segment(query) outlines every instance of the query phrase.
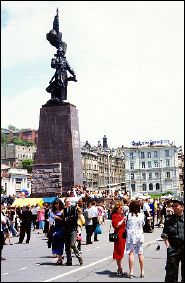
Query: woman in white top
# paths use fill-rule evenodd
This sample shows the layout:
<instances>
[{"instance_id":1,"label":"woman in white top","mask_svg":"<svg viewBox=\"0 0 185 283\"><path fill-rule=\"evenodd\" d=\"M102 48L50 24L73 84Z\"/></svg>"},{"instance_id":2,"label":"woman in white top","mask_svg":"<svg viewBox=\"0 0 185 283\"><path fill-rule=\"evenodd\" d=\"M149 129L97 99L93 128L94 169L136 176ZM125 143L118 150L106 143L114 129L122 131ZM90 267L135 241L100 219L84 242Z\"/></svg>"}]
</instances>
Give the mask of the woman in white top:
<instances>
[{"instance_id":1,"label":"woman in white top","mask_svg":"<svg viewBox=\"0 0 185 283\"><path fill-rule=\"evenodd\" d=\"M127 222L126 226L127 232L126 247L126 251L129 256L129 278L133 278L134 255L134 253L138 255L139 262L140 266L140 277L143 278L144 276L144 261L143 252L144 234L143 230L144 220L144 214L140 209L140 203L137 199L133 201L132 200L129 206L129 213L127 217Z\"/></svg>"}]
</instances>

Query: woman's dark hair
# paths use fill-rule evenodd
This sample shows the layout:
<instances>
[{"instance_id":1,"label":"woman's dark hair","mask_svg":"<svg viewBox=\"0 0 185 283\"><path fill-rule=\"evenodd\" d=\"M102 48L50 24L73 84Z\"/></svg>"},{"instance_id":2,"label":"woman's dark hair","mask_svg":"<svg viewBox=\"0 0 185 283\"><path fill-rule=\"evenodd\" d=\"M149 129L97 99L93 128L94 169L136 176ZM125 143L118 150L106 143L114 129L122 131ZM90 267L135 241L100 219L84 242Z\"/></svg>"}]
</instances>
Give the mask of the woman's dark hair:
<instances>
[{"instance_id":1,"label":"woman's dark hair","mask_svg":"<svg viewBox=\"0 0 185 283\"><path fill-rule=\"evenodd\" d=\"M133 214L131 215L136 214L137 217L139 212L140 213L141 206L140 201L136 200L134 200L130 202L129 208L129 212Z\"/></svg>"},{"instance_id":2,"label":"woman's dark hair","mask_svg":"<svg viewBox=\"0 0 185 283\"><path fill-rule=\"evenodd\" d=\"M55 214L56 208L55 204L58 203L59 205L58 209L61 210L65 207L64 206L63 202L59 199L58 199L54 201L52 205L52 212L54 212Z\"/></svg>"}]
</instances>

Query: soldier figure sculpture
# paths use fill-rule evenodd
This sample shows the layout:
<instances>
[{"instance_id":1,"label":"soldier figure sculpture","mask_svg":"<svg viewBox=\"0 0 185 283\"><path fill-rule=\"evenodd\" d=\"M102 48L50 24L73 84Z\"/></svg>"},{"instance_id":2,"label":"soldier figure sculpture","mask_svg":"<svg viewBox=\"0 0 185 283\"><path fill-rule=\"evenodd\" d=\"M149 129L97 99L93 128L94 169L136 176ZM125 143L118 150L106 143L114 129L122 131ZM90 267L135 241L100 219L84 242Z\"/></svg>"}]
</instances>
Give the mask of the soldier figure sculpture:
<instances>
[{"instance_id":1,"label":"soldier figure sculpture","mask_svg":"<svg viewBox=\"0 0 185 283\"><path fill-rule=\"evenodd\" d=\"M52 104L50 105L61 103L65 100L67 100L67 89L68 81L77 81L76 76L73 70L70 66L66 59L65 55L67 47L67 44L63 41L62 40L62 34L59 30L59 26L58 9L57 10L57 14L54 19L53 25L53 29L46 35L47 40L49 41L51 45L55 46L57 48L57 52L54 56L56 57L51 59L51 67L55 69L56 69L55 73L51 80L50 79L49 85L46 89L47 92L51 93L51 100L47 101L47 105ZM72 76L68 77L67 74L67 70Z\"/></svg>"}]
</instances>

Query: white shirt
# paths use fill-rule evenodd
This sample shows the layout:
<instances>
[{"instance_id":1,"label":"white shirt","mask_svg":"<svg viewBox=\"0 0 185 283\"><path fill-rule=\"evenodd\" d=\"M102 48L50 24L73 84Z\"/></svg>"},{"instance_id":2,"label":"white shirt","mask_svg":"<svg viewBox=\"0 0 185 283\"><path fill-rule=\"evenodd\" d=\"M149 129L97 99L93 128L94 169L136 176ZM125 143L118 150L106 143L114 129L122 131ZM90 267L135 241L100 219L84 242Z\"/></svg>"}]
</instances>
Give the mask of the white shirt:
<instances>
[{"instance_id":1,"label":"white shirt","mask_svg":"<svg viewBox=\"0 0 185 283\"><path fill-rule=\"evenodd\" d=\"M39 207L33 207L31 210L31 211L33 215L37 215L37 214Z\"/></svg>"},{"instance_id":2,"label":"white shirt","mask_svg":"<svg viewBox=\"0 0 185 283\"><path fill-rule=\"evenodd\" d=\"M125 205L123 207L124 215L127 216L129 212L129 206Z\"/></svg>"},{"instance_id":3,"label":"white shirt","mask_svg":"<svg viewBox=\"0 0 185 283\"><path fill-rule=\"evenodd\" d=\"M150 213L150 207L148 203L149 202L144 202L143 206L143 210L144 212L147 211Z\"/></svg>"},{"instance_id":4,"label":"white shirt","mask_svg":"<svg viewBox=\"0 0 185 283\"><path fill-rule=\"evenodd\" d=\"M144 237L143 226L145 222L144 221L144 214L139 212L137 217L135 214L129 213L128 215L126 227L127 231L127 243L131 243L136 244L138 241L142 243L144 242Z\"/></svg>"},{"instance_id":5,"label":"white shirt","mask_svg":"<svg viewBox=\"0 0 185 283\"><path fill-rule=\"evenodd\" d=\"M1 231L3 231L2 224L5 224L6 222L6 218L1 212Z\"/></svg>"},{"instance_id":6,"label":"white shirt","mask_svg":"<svg viewBox=\"0 0 185 283\"><path fill-rule=\"evenodd\" d=\"M91 217L89 218L98 217L98 211L97 207L93 205L90 209L89 207L89 217Z\"/></svg>"}]
</instances>

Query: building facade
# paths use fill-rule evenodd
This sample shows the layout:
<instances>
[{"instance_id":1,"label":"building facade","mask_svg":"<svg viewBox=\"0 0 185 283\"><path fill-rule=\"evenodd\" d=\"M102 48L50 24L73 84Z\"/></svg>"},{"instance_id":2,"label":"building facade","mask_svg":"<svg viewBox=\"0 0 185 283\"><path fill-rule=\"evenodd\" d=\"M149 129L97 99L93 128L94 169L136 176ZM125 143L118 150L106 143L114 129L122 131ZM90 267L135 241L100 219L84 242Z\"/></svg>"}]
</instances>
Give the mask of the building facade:
<instances>
[{"instance_id":1,"label":"building facade","mask_svg":"<svg viewBox=\"0 0 185 283\"><path fill-rule=\"evenodd\" d=\"M34 144L37 144L38 140L38 130L30 129L16 130L12 130L1 128L1 130L2 134L6 135L9 143L15 138L19 138L24 141L31 142Z\"/></svg>"},{"instance_id":2,"label":"building facade","mask_svg":"<svg viewBox=\"0 0 185 283\"><path fill-rule=\"evenodd\" d=\"M124 160L122 151L119 148L115 149L110 149L107 144L106 135L103 138L103 147L98 141L98 146L91 146L87 141L81 148L81 154L83 174L83 182L85 186L91 189L100 189L109 191L113 191L123 189L124 179Z\"/></svg>"},{"instance_id":3,"label":"building facade","mask_svg":"<svg viewBox=\"0 0 185 283\"><path fill-rule=\"evenodd\" d=\"M184 155L182 149L182 147L180 147L178 153L178 158L179 174L180 190L181 197L184 197Z\"/></svg>"},{"instance_id":4,"label":"building facade","mask_svg":"<svg viewBox=\"0 0 185 283\"><path fill-rule=\"evenodd\" d=\"M168 141L161 141L161 144L153 142L146 145L144 144L124 148L125 158L125 177L126 187L128 191L130 191L131 195L139 193L159 194L169 192L177 194L180 192L179 174L178 161L178 148L174 145Z\"/></svg>"},{"instance_id":5,"label":"building facade","mask_svg":"<svg viewBox=\"0 0 185 283\"><path fill-rule=\"evenodd\" d=\"M32 143L37 144L38 140L38 131L36 130L29 129L25 130L21 130L19 133L19 138L25 141L30 142L34 142Z\"/></svg>"},{"instance_id":6,"label":"building facade","mask_svg":"<svg viewBox=\"0 0 185 283\"><path fill-rule=\"evenodd\" d=\"M34 159L34 155L36 151L36 146L28 146L16 145L12 143L7 143L9 144L1 144L1 163L14 168L20 166L22 161L26 159L30 159L32 160Z\"/></svg>"},{"instance_id":7,"label":"building facade","mask_svg":"<svg viewBox=\"0 0 185 283\"><path fill-rule=\"evenodd\" d=\"M31 175L29 174L28 173L26 169L21 169L11 168L8 166L2 164L1 167L1 187L3 190L5 195L10 196L8 195L13 196L13 195L18 196L23 189L27 190L30 194L31 192Z\"/></svg>"}]
</instances>

